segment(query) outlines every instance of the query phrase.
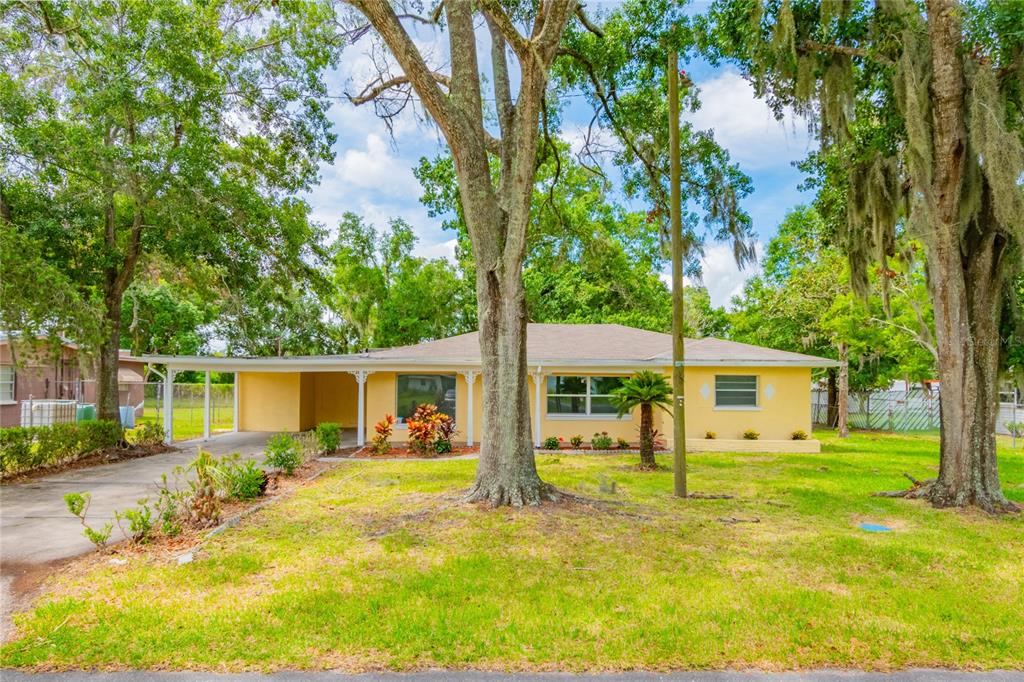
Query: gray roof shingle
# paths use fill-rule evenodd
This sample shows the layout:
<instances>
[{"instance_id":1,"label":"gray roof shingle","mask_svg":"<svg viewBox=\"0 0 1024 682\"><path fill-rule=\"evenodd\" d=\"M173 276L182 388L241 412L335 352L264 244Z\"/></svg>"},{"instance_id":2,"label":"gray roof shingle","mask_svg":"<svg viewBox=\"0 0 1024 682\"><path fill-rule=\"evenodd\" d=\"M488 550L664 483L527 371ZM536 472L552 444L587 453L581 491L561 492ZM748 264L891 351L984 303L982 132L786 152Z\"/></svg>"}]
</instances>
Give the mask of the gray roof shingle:
<instances>
[{"instance_id":1,"label":"gray roof shingle","mask_svg":"<svg viewBox=\"0 0 1024 682\"><path fill-rule=\"evenodd\" d=\"M616 362L628 363L649 362L653 364L672 363L672 337L668 334L639 329L616 324L544 324L530 323L527 330L527 355L529 363L556 363L579 364L589 361L605 363ZM686 339L685 356L687 364L724 364L732 362L739 364L818 366L834 366L834 361L808 355L713 338ZM433 361L480 362L478 332L473 332L409 346L369 351L368 358L383 360L408 360L420 358Z\"/></svg>"}]
</instances>

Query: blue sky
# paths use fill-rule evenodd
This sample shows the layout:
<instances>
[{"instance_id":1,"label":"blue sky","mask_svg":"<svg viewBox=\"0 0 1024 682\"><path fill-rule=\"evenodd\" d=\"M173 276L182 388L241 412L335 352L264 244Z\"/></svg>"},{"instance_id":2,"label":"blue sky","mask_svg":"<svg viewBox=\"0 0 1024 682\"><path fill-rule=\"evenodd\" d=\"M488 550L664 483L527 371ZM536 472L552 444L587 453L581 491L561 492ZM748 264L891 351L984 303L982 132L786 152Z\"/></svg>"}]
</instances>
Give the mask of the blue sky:
<instances>
[{"instance_id":1,"label":"blue sky","mask_svg":"<svg viewBox=\"0 0 1024 682\"><path fill-rule=\"evenodd\" d=\"M420 188L411 171L421 156L432 157L444 151L444 143L436 129L409 110L395 122L393 138L384 123L375 116L372 105L357 107L344 100L337 100L329 113L337 136L334 165L321 167L321 182L307 197L315 219L333 229L344 211L356 212L381 227L390 217L401 217L411 224L419 239L418 254L427 257L452 257L454 250L454 234L441 229L439 218L430 218L419 201ZM699 62L684 65L700 90L701 110L684 116L699 129L709 129L753 180L754 193L743 203L753 220L759 246L769 241L788 208L812 198L796 189L803 177L792 163L803 159L814 145L804 121L793 117L777 122L763 101L756 100L749 84L733 66L715 67ZM724 306L758 268L737 269L727 245L708 245L703 263L704 281L715 304ZM368 45L357 44L345 52L338 70L330 76L331 91L357 93L374 72ZM571 143L589 122L588 108L582 104L568 107L563 122L563 134ZM443 64L446 51L445 36L419 32L416 37L422 49Z\"/></svg>"}]
</instances>

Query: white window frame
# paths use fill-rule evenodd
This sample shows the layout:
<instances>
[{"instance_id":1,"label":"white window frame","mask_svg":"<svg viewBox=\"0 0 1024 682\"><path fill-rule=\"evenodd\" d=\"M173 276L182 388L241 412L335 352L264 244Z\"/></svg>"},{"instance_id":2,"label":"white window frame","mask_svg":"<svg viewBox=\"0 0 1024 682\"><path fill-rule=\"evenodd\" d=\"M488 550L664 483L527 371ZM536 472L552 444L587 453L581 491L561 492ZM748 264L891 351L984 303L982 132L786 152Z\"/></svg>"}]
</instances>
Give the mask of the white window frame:
<instances>
[{"instance_id":1,"label":"white window frame","mask_svg":"<svg viewBox=\"0 0 1024 682\"><path fill-rule=\"evenodd\" d=\"M15 404L16 386L16 373L13 365L5 364L0 365L0 404ZM4 378L2 371L9 371L9 378ZM8 391L10 398L7 397Z\"/></svg>"},{"instance_id":2,"label":"white window frame","mask_svg":"<svg viewBox=\"0 0 1024 682\"><path fill-rule=\"evenodd\" d=\"M715 374L715 382L714 395L715 399L714 410L719 411L757 411L761 410L760 395L760 379L759 375L744 374ZM719 393L718 382L719 377L741 377L745 378L750 377L754 378L754 393L755 405L721 405L717 402ZM750 389L722 389L723 391L748 392Z\"/></svg>"},{"instance_id":3,"label":"white window frame","mask_svg":"<svg viewBox=\"0 0 1024 682\"><path fill-rule=\"evenodd\" d=\"M582 378L585 383L585 393L551 393L547 391L547 384L545 380L545 394L544 399L545 415L548 419L557 420L596 420L600 421L615 420L630 421L633 415L627 414L620 417L613 413L592 413L591 398L609 398L612 394L592 394L592 378L611 378L628 379L626 375L588 375L558 374L549 376L549 378L561 377ZM585 413L559 413L548 410L548 397L585 397Z\"/></svg>"}]
</instances>

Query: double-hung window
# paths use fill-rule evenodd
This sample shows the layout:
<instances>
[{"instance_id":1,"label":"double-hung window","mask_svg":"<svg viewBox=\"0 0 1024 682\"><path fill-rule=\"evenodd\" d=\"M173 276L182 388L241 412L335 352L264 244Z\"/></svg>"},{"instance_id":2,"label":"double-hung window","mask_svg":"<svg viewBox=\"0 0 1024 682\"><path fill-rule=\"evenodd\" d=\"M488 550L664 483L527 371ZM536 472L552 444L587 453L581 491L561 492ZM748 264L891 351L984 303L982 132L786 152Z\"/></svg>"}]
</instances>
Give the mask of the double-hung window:
<instances>
[{"instance_id":1,"label":"double-hung window","mask_svg":"<svg viewBox=\"0 0 1024 682\"><path fill-rule=\"evenodd\" d=\"M758 381L756 375L715 375L715 406L721 408L758 408Z\"/></svg>"},{"instance_id":2,"label":"double-hung window","mask_svg":"<svg viewBox=\"0 0 1024 682\"><path fill-rule=\"evenodd\" d=\"M611 392L621 385L622 377L560 376L549 376L547 380L547 414L555 416L573 416L616 415L617 411L611 401Z\"/></svg>"},{"instance_id":3,"label":"double-hung window","mask_svg":"<svg viewBox=\"0 0 1024 682\"><path fill-rule=\"evenodd\" d=\"M446 414L454 419L456 407L456 375L438 374L398 374L396 380L396 415L398 423L405 423L421 404L434 404L440 412Z\"/></svg>"},{"instance_id":4,"label":"double-hung window","mask_svg":"<svg viewBox=\"0 0 1024 682\"><path fill-rule=\"evenodd\" d=\"M13 366L9 365L0 365L0 403L5 403L14 402L15 390L15 374Z\"/></svg>"}]
</instances>

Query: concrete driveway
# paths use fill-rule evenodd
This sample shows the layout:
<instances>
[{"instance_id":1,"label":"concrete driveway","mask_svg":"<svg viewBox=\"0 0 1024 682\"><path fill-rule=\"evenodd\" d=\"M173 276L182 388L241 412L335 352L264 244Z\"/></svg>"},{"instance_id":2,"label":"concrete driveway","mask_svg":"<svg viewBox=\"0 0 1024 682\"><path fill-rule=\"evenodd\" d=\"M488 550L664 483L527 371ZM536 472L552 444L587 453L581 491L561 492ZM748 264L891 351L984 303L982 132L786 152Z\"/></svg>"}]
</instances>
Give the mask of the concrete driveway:
<instances>
[{"instance_id":1,"label":"concrete driveway","mask_svg":"<svg viewBox=\"0 0 1024 682\"><path fill-rule=\"evenodd\" d=\"M156 484L165 472L170 478L175 467L187 465L195 456L200 446L216 455L239 452L243 458L262 459L261 452L270 433L226 433L205 442L196 440L177 443L175 451L147 457L63 472L25 482L0 486L0 558L6 579L7 565L11 563L39 564L78 555L92 550L92 544L82 536L82 530L78 520L67 511L62 495L71 492L92 492L92 501L87 513L87 521L95 527L113 520L113 512L135 506L138 499L147 497L154 502L157 494ZM121 540L116 527L111 540Z\"/></svg>"},{"instance_id":2,"label":"concrete driveway","mask_svg":"<svg viewBox=\"0 0 1024 682\"><path fill-rule=\"evenodd\" d=\"M206 442L195 440L176 443L174 451L137 459L66 471L24 482L0 486L0 639L5 639L9 633L11 612L27 606L27 599L44 578L58 565L71 558L92 551L93 545L83 537L80 522L67 511L63 497L68 492L91 492L92 500L86 516L91 527L100 527L114 519L114 511L134 507L140 498L149 498L152 503L157 495L157 483L165 472L171 479L175 467L187 465L195 456L200 446L216 455L238 452L245 459L262 460L262 449L270 433L245 432L219 435ZM110 542L122 541L122 536L115 526Z\"/></svg>"}]
</instances>

